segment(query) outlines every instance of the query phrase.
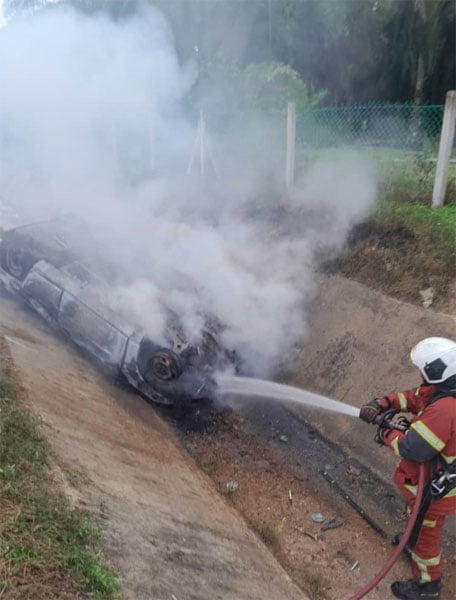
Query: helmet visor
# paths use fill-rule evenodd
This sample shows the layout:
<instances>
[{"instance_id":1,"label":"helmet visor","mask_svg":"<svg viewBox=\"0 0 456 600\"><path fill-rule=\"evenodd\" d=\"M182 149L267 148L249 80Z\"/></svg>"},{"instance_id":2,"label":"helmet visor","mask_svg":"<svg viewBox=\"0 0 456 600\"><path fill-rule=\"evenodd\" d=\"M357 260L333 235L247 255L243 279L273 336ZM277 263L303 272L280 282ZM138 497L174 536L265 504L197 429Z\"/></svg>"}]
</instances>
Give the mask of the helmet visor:
<instances>
[{"instance_id":1,"label":"helmet visor","mask_svg":"<svg viewBox=\"0 0 456 600\"><path fill-rule=\"evenodd\" d=\"M433 361L425 365L423 369L426 375L427 381L431 383L441 381L443 377L443 374L447 366L439 357Z\"/></svg>"}]
</instances>

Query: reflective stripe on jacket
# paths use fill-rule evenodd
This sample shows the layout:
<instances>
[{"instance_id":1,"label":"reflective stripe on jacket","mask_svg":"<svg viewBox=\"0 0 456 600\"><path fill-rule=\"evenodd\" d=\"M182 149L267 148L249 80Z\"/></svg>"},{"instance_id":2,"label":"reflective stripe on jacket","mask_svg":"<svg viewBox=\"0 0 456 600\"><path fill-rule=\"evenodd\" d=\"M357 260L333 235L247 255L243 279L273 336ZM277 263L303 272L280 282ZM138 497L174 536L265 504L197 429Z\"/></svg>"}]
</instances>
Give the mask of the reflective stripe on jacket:
<instances>
[{"instance_id":1,"label":"reflective stripe on jacket","mask_svg":"<svg viewBox=\"0 0 456 600\"><path fill-rule=\"evenodd\" d=\"M456 460L456 399L452 396L445 396L426 405L439 390L434 386L422 385L417 388L387 396L393 409L403 412L410 412L415 415L409 430L405 434L397 430L392 430L385 434L384 439L386 445L390 447L396 455L402 459L396 471L395 480L398 485L415 495L418 481L418 463L425 463L427 480L431 474L431 460L435 455L440 455L442 463L451 464ZM452 490L449 494L437 501L442 514L450 514L456 511L456 491Z\"/></svg>"}]
</instances>

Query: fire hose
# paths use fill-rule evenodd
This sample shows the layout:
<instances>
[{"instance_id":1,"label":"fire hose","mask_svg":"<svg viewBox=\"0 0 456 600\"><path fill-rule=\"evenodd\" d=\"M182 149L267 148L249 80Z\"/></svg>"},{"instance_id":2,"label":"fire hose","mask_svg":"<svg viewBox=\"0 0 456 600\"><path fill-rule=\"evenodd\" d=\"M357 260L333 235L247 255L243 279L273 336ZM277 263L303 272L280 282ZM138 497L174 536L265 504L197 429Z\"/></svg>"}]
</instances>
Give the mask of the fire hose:
<instances>
[{"instance_id":1,"label":"fire hose","mask_svg":"<svg viewBox=\"0 0 456 600\"><path fill-rule=\"evenodd\" d=\"M390 570L397 560L407 543L409 539L420 511L425 485L426 485L424 464L419 464L419 478L416 499L404 533L401 538L397 546L385 564L375 577L366 585L348 600L359 600L365 596L373 589L374 589ZM389 419L386 413L378 427L387 425L386 426L404 431L407 427L402 424L395 424Z\"/></svg>"}]
</instances>

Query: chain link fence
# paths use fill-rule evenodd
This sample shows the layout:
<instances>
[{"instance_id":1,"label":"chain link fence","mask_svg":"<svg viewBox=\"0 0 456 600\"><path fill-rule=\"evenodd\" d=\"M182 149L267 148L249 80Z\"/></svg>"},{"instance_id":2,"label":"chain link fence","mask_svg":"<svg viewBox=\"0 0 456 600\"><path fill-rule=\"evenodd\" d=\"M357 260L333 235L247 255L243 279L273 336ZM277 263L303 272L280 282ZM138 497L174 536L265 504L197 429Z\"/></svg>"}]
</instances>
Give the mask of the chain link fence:
<instances>
[{"instance_id":1,"label":"chain link fence","mask_svg":"<svg viewBox=\"0 0 456 600\"><path fill-rule=\"evenodd\" d=\"M329 146L350 145L382 147L390 147L420 151L425 148L438 146L444 110L444 105L415 106L410 104L394 104L376 103L315 109L297 114L297 142L307 146L324 148Z\"/></svg>"}]
</instances>

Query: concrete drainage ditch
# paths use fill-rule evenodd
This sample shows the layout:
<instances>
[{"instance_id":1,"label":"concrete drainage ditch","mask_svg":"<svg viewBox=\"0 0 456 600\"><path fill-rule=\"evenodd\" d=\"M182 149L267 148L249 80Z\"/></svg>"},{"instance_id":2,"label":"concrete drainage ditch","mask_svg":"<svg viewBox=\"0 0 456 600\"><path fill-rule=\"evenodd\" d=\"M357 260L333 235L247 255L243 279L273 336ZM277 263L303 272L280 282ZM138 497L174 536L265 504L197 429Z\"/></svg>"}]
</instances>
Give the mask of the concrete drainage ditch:
<instances>
[{"instance_id":1,"label":"concrete drainage ditch","mask_svg":"<svg viewBox=\"0 0 456 600\"><path fill-rule=\"evenodd\" d=\"M89 484L74 494L76 503L98 515L103 507L103 524L106 530L106 552L122 576L126 598L182 599L328 598L348 597L376 573L391 551L387 537L402 525L401 505L391 484L394 458L378 449L372 441L373 431L363 424L339 415L333 417L266 402L239 401L234 409L201 407L189 415L160 411L164 419L141 398L112 386L73 350L55 339L39 321L6 299L0 298L0 333L6 336L30 402L43 416L50 439L63 472L68 464L87 473ZM310 340L298 355L291 382L359 406L364 399L384 391L413 384L414 373L407 367L406 352L414 340L431 334L452 336L454 320L384 298L340 277L322 281L321 296L315 304ZM389 581L409 574L405 558L369 597L378 600L389 597ZM452 598L456 585L448 557L443 598ZM321 524L311 517L320 512L324 520ZM328 365L327 371L315 369L315 364Z\"/></svg>"}]
</instances>

